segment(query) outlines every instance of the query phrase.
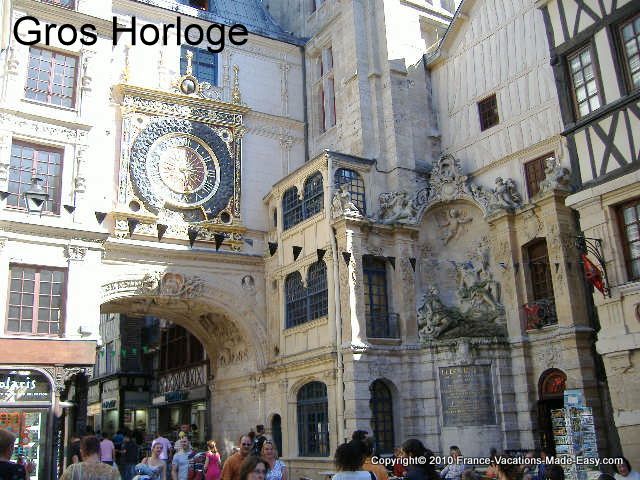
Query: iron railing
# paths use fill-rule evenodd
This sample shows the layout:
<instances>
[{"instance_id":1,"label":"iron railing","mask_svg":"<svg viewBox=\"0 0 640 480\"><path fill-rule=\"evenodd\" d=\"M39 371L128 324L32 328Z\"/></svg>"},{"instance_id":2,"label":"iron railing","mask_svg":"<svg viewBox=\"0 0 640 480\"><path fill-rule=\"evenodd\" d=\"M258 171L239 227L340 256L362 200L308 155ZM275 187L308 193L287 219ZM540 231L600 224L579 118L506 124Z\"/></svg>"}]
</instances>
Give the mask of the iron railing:
<instances>
[{"instance_id":1,"label":"iron railing","mask_svg":"<svg viewBox=\"0 0 640 480\"><path fill-rule=\"evenodd\" d=\"M526 330L531 330L540 329L546 326L554 325L558 323L555 302L553 296L548 298L540 299L530 302L525 305L525 311L527 315L527 319Z\"/></svg>"}]
</instances>

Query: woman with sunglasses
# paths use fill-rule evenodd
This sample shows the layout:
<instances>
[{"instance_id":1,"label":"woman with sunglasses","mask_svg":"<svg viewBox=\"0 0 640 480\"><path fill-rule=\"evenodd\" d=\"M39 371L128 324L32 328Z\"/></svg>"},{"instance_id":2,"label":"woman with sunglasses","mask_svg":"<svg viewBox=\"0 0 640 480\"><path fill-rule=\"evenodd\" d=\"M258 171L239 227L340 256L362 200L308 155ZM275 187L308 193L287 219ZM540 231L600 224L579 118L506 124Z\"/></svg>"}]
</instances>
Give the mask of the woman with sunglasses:
<instances>
[{"instance_id":1,"label":"woman with sunglasses","mask_svg":"<svg viewBox=\"0 0 640 480\"><path fill-rule=\"evenodd\" d=\"M265 440L262 446L261 455L268 463L269 471L266 476L266 480L287 480L287 474L286 465L282 461L278 459L278 453L275 446L271 440Z\"/></svg>"}]
</instances>

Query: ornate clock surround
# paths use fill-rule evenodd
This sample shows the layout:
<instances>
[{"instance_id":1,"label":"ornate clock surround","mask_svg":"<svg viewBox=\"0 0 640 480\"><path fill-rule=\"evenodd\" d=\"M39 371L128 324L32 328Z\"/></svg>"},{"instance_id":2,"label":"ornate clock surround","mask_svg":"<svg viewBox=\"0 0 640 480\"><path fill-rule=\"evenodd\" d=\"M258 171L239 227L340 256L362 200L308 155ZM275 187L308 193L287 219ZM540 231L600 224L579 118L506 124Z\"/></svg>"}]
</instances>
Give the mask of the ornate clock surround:
<instances>
[{"instance_id":1,"label":"ornate clock surround","mask_svg":"<svg viewBox=\"0 0 640 480\"><path fill-rule=\"evenodd\" d=\"M223 234L225 238L223 245L237 251L243 246L242 237L247 228L242 226L240 209L241 189L241 142L245 131L243 116L249 109L242 105L181 94L121 84L116 87L114 95L121 105L122 126L117 205L112 213L116 236L125 237L130 235L133 221L136 235L157 237L161 229L163 237L185 240L190 232L197 231L197 241L215 241L215 235Z\"/></svg>"}]
</instances>

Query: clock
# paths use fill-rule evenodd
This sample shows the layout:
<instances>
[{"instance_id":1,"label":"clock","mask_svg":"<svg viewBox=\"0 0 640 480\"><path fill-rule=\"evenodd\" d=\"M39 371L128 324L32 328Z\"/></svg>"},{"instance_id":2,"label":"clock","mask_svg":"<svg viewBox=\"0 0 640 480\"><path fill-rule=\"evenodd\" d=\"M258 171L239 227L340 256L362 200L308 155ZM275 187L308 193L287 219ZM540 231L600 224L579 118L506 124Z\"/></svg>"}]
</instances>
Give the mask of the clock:
<instances>
[{"instance_id":1,"label":"clock","mask_svg":"<svg viewBox=\"0 0 640 480\"><path fill-rule=\"evenodd\" d=\"M166 209L180 212L186 221L197 221L210 220L226 208L233 194L234 182L234 164L227 145L211 127L205 124L188 120L172 118L159 118L152 121L138 134L131 147L129 171L135 191L150 211L157 213L162 209Z\"/></svg>"}]
</instances>

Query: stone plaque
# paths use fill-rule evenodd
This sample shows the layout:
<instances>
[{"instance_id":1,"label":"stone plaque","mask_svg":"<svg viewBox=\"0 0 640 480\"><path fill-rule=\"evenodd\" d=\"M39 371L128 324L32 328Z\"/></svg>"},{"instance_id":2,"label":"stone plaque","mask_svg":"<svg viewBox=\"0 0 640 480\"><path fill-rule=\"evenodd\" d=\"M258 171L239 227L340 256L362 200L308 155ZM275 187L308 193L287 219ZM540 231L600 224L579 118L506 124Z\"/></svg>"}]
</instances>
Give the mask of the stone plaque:
<instances>
[{"instance_id":1,"label":"stone plaque","mask_svg":"<svg viewBox=\"0 0 640 480\"><path fill-rule=\"evenodd\" d=\"M445 427L492 425L496 424L495 408L491 375L491 367L487 365L464 365L462 366L440 367L439 372L443 421Z\"/></svg>"}]
</instances>

